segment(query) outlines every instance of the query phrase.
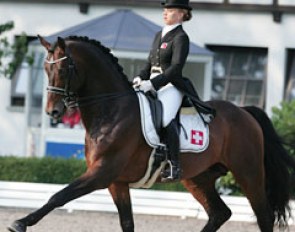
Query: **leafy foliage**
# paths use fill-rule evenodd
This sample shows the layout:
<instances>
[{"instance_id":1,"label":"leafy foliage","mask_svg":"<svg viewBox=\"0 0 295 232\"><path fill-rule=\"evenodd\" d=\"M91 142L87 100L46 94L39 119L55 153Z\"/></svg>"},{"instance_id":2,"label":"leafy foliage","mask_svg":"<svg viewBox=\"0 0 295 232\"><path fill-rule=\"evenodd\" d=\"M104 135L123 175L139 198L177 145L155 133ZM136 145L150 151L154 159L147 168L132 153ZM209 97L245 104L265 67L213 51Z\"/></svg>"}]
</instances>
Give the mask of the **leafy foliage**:
<instances>
[{"instance_id":1,"label":"leafy foliage","mask_svg":"<svg viewBox=\"0 0 295 232\"><path fill-rule=\"evenodd\" d=\"M8 31L14 28L14 23L12 22L8 22L2 25L0 25L0 35L6 31Z\"/></svg>"},{"instance_id":2,"label":"leafy foliage","mask_svg":"<svg viewBox=\"0 0 295 232\"><path fill-rule=\"evenodd\" d=\"M72 181L83 173L84 173L86 169L86 165L84 160L72 159L52 158L48 157L40 158L28 158L6 157L0 157L0 180L11 181L29 182L42 183L51 183L64 184L68 183Z\"/></svg>"},{"instance_id":3,"label":"leafy foliage","mask_svg":"<svg viewBox=\"0 0 295 232\"><path fill-rule=\"evenodd\" d=\"M8 157L0 157L0 180L7 181L31 182L36 183L45 183L64 184L69 183L82 174L86 171L86 164L84 160L76 159L50 158L52 157L36 158L30 158ZM172 183L168 184L156 184L151 188L156 190L179 191L186 191L183 186L179 183Z\"/></svg>"},{"instance_id":4,"label":"leafy foliage","mask_svg":"<svg viewBox=\"0 0 295 232\"><path fill-rule=\"evenodd\" d=\"M289 153L293 155L295 158L295 100L294 100L290 102L282 102L280 107L274 107L273 110L273 115L272 120L275 127L278 133L286 144L286 148L288 149Z\"/></svg>"},{"instance_id":5,"label":"leafy foliage","mask_svg":"<svg viewBox=\"0 0 295 232\"><path fill-rule=\"evenodd\" d=\"M173 183L157 183L152 186L151 189L155 190L170 191L186 192L187 191L181 183L177 182Z\"/></svg>"},{"instance_id":6,"label":"leafy foliage","mask_svg":"<svg viewBox=\"0 0 295 232\"><path fill-rule=\"evenodd\" d=\"M230 195L239 196L243 195L239 186L236 182L234 178L232 173L230 172L228 172L227 175L224 176L218 179L216 183L216 188L219 193L225 195Z\"/></svg>"},{"instance_id":7,"label":"leafy foliage","mask_svg":"<svg viewBox=\"0 0 295 232\"><path fill-rule=\"evenodd\" d=\"M7 36L3 36L4 33L9 31L13 29L14 27L14 23L12 22L7 22L7 23L0 25L0 76L9 77L13 75L17 68L21 63L24 59L30 64L34 63L33 62L32 56L28 56L26 55L28 50L27 47L27 38L25 34L24 32L23 34L15 39L14 43L11 44L8 39Z\"/></svg>"}]
</instances>

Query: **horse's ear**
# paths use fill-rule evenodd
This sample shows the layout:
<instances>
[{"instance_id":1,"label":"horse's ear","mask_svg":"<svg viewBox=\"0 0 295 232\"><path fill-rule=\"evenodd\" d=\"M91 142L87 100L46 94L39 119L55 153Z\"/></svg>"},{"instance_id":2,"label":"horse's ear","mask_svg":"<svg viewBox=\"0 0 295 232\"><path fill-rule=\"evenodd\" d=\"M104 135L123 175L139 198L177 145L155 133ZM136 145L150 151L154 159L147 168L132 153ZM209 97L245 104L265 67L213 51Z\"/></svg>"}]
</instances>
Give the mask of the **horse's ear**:
<instances>
[{"instance_id":1,"label":"horse's ear","mask_svg":"<svg viewBox=\"0 0 295 232\"><path fill-rule=\"evenodd\" d=\"M43 36L37 35L37 37L38 37L40 42L47 50L47 51L51 48L51 44L42 37Z\"/></svg>"},{"instance_id":2,"label":"horse's ear","mask_svg":"<svg viewBox=\"0 0 295 232\"><path fill-rule=\"evenodd\" d=\"M63 39L64 38L58 37L57 42L58 46L65 51L66 43L65 45L65 40Z\"/></svg>"}]
</instances>

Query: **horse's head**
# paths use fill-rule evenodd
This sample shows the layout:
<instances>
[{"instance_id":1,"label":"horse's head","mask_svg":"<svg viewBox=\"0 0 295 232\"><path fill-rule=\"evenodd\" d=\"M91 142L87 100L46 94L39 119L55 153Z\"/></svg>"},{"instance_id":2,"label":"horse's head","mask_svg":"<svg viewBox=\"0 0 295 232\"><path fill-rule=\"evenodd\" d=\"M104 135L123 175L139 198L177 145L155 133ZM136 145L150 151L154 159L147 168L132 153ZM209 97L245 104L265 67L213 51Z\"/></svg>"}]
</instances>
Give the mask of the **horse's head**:
<instances>
[{"instance_id":1,"label":"horse's head","mask_svg":"<svg viewBox=\"0 0 295 232\"><path fill-rule=\"evenodd\" d=\"M48 52L44 65L48 78L48 85L47 89L48 93L46 111L52 118L58 118L62 116L65 111L65 107L78 106L84 110L86 106L95 105L100 107L93 109L98 115L106 105L115 104L121 105L123 96L126 102L127 96L135 93L132 86L123 72L121 67L118 63L118 59L113 56L108 48L104 47L100 42L83 37L71 36L64 39L59 37L56 43L51 44L40 36L38 36L41 43ZM120 99L120 104L118 103Z\"/></svg>"},{"instance_id":2,"label":"horse's head","mask_svg":"<svg viewBox=\"0 0 295 232\"><path fill-rule=\"evenodd\" d=\"M65 40L59 37L56 43L51 44L42 37L38 35L41 44L45 47L48 52L47 57L44 63L44 67L48 77L48 83L47 92L48 90L46 110L47 114L56 119L61 117L65 111L65 107L69 104L74 101L75 96L73 91L72 80L76 74L75 69L74 62L72 58L69 50L66 45Z\"/></svg>"}]
</instances>

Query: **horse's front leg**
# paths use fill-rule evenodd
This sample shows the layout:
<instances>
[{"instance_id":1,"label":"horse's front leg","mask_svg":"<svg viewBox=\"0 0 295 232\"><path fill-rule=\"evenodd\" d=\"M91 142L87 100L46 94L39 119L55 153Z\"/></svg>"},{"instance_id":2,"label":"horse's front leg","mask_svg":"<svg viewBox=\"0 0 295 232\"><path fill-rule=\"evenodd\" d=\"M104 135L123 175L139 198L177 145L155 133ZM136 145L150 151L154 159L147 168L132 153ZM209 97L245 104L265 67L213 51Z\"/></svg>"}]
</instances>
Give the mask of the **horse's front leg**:
<instances>
[{"instance_id":1,"label":"horse's front leg","mask_svg":"<svg viewBox=\"0 0 295 232\"><path fill-rule=\"evenodd\" d=\"M114 183L110 185L108 189L111 194L115 204L117 207L120 219L121 229L122 227L123 232L134 232L134 223L132 209L130 195L129 189L129 185L126 183Z\"/></svg>"},{"instance_id":2,"label":"horse's front leg","mask_svg":"<svg viewBox=\"0 0 295 232\"><path fill-rule=\"evenodd\" d=\"M21 219L15 221L8 229L9 231L14 232L25 232L28 226L31 226L35 224L39 221L46 215L54 209L62 206L70 201L87 194L97 189L107 188L112 181L108 178L104 178L103 172L102 170L96 171L92 170L87 172L76 180L63 189L52 196L46 204L39 209L35 211L27 216Z\"/></svg>"}]
</instances>

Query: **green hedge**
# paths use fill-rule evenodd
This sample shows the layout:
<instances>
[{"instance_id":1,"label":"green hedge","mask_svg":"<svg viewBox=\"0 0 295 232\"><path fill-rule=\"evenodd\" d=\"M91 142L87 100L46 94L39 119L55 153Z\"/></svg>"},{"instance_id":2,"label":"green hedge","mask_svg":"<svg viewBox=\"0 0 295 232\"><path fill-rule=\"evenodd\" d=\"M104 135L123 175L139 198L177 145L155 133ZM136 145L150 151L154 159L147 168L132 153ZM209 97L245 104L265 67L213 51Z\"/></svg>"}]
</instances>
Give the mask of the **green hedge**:
<instances>
[{"instance_id":1,"label":"green hedge","mask_svg":"<svg viewBox=\"0 0 295 232\"><path fill-rule=\"evenodd\" d=\"M28 158L6 157L0 157L0 180L11 181L29 182L44 183L53 183L62 184L69 183L77 177L81 175L86 170L86 166L85 161L76 159L48 158L50 157L38 158Z\"/></svg>"},{"instance_id":2,"label":"green hedge","mask_svg":"<svg viewBox=\"0 0 295 232\"><path fill-rule=\"evenodd\" d=\"M6 157L0 157L0 180L5 181L16 181L23 182L44 183L65 184L69 183L86 171L86 164L84 160L74 159L52 158L48 157L40 158L28 158ZM184 187L179 183L173 183L169 184L155 184L152 189L160 190L175 191L185 191Z\"/></svg>"},{"instance_id":3,"label":"green hedge","mask_svg":"<svg viewBox=\"0 0 295 232\"><path fill-rule=\"evenodd\" d=\"M86 165L84 160L73 159L53 158L48 157L40 158L28 158L6 157L0 157L0 180L5 181L31 182L36 183L42 183L65 184L69 183L72 181L83 173L84 173L86 169ZM165 184L156 184L151 188L156 190L179 191L186 191L184 187L179 183L169 183Z\"/></svg>"}]
</instances>

